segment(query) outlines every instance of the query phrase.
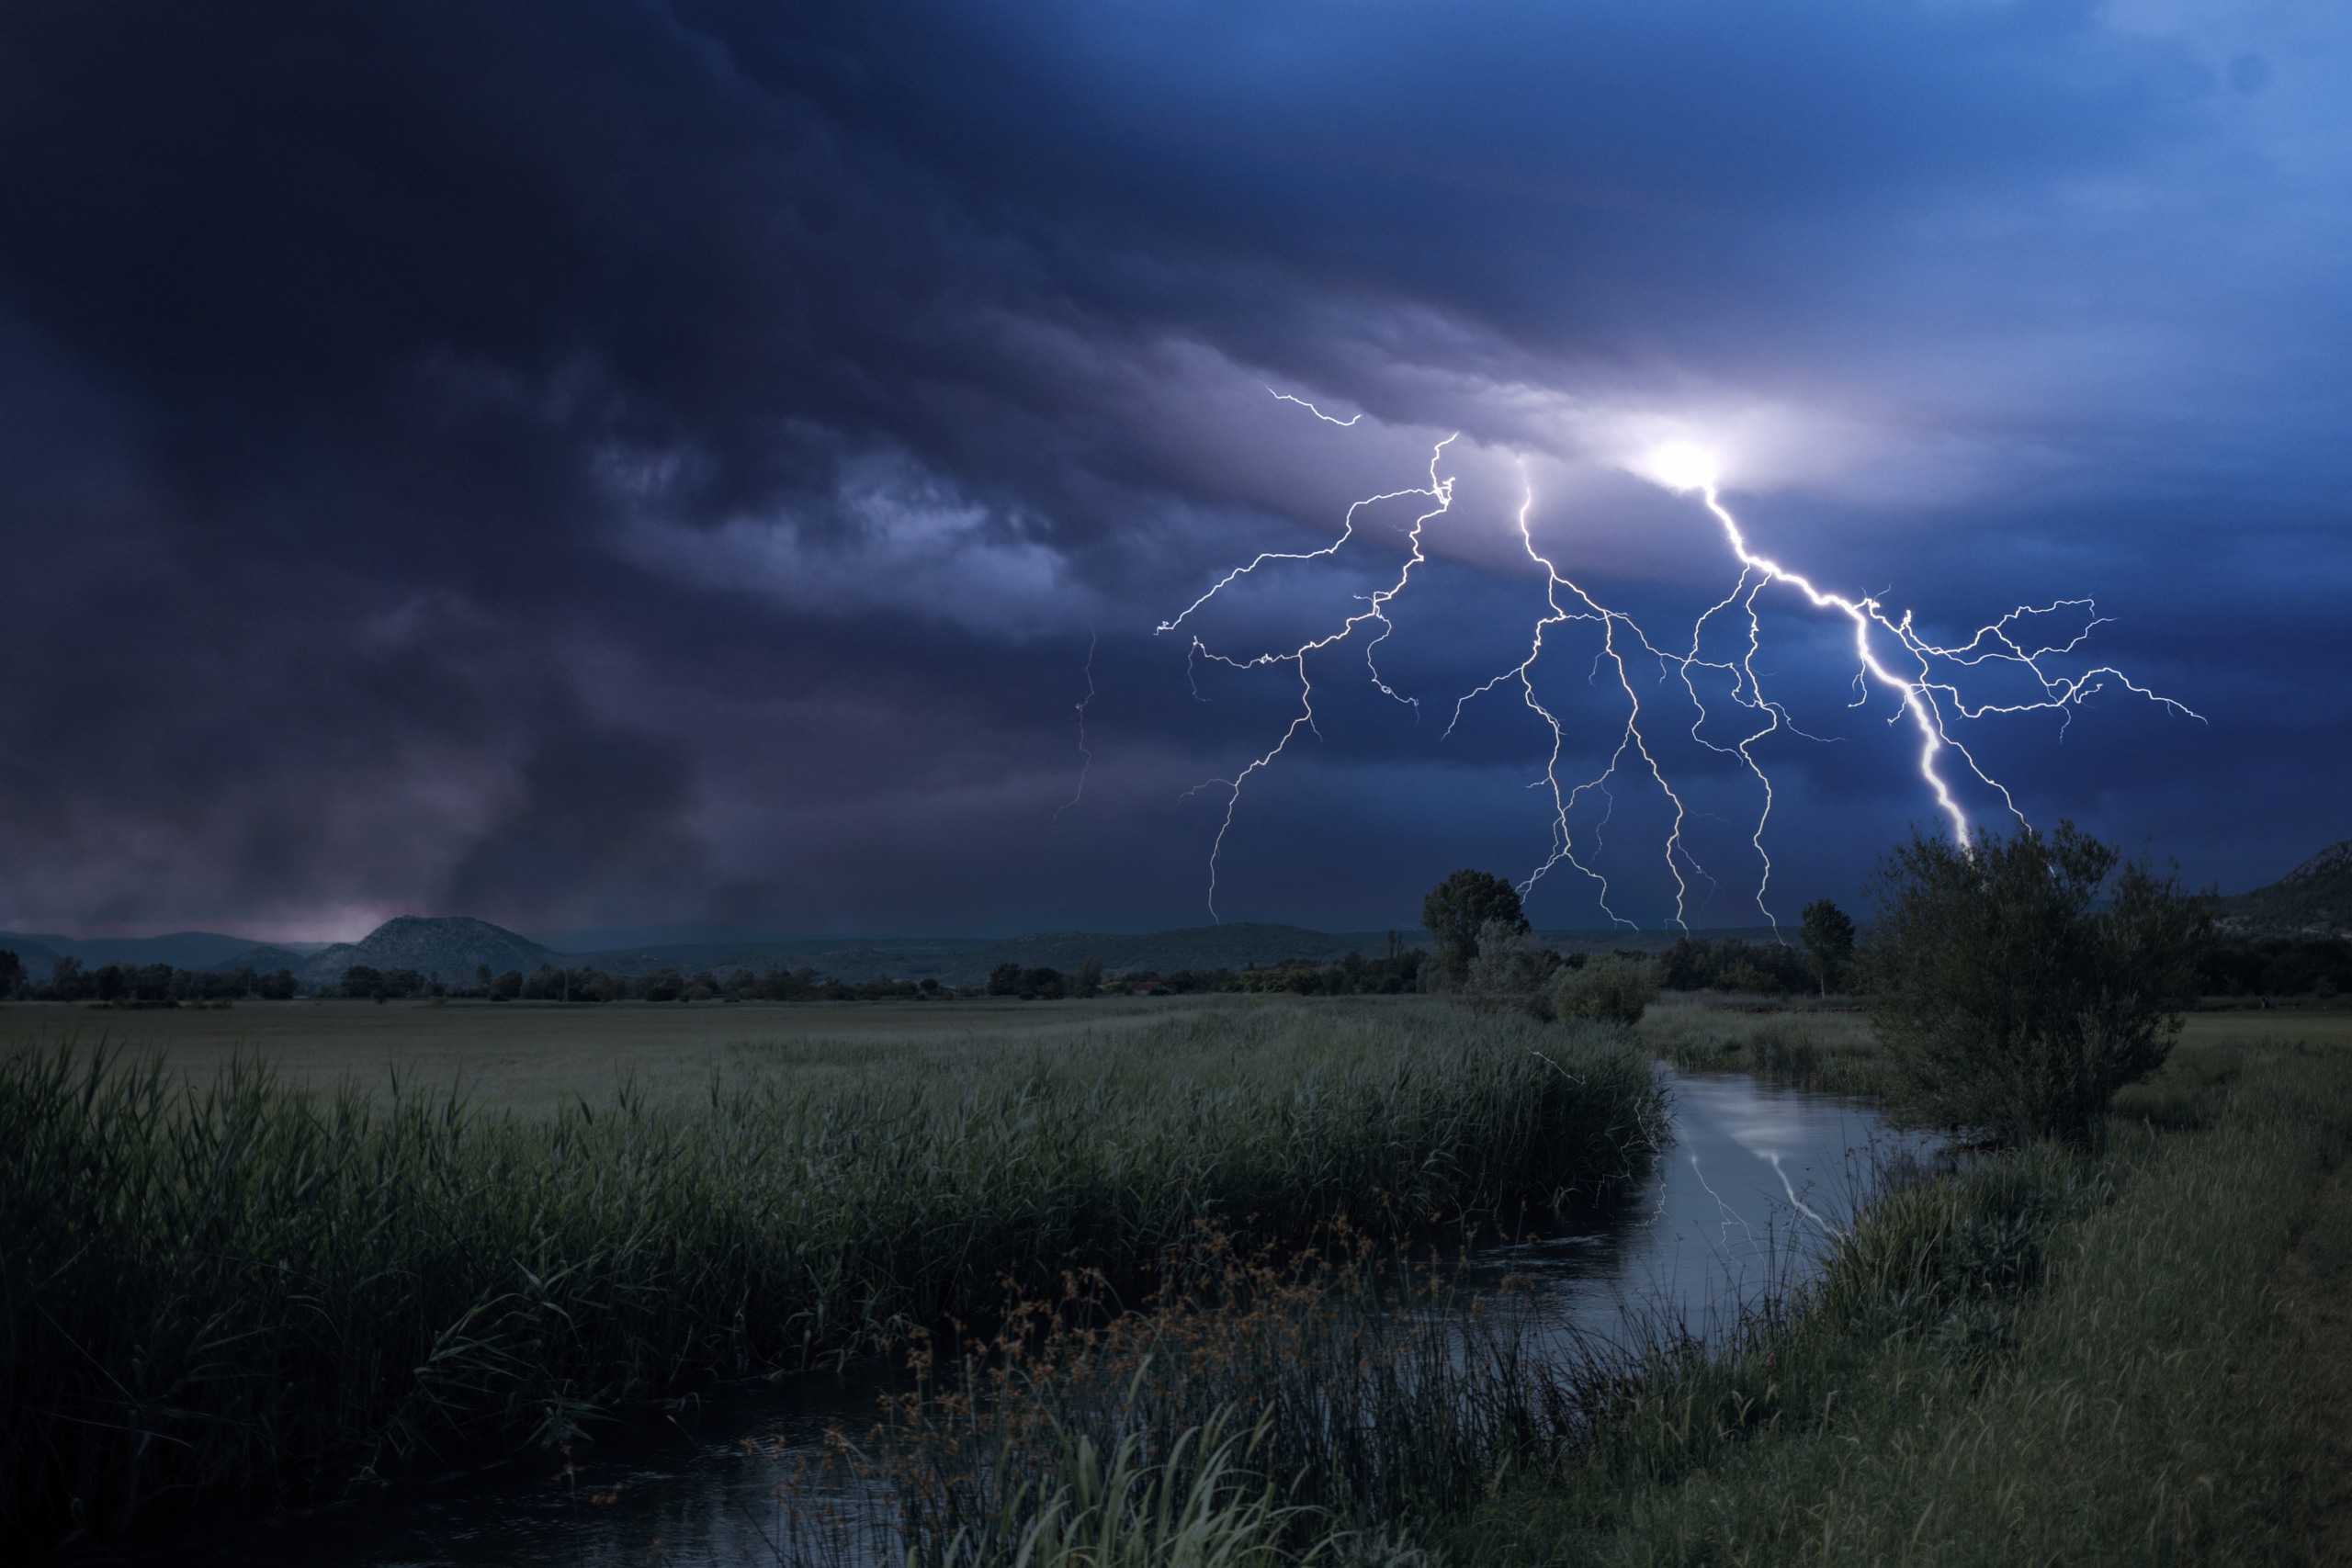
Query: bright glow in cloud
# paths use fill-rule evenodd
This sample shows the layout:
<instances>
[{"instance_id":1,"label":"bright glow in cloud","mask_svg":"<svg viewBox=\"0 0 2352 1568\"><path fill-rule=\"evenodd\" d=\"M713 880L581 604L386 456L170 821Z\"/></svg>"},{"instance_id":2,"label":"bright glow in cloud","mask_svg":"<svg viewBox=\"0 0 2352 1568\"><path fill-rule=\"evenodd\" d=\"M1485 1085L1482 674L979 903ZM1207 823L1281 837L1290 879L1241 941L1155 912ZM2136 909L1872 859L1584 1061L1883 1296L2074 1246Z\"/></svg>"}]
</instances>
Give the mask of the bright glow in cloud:
<instances>
[{"instance_id":1,"label":"bright glow in cloud","mask_svg":"<svg viewBox=\"0 0 2352 1568\"><path fill-rule=\"evenodd\" d=\"M1720 481L1720 462L1712 451L1693 442L1679 441L1665 444L1650 451L1634 468L1634 471L1669 489L1683 492L1697 490L1713 491Z\"/></svg>"}]
</instances>

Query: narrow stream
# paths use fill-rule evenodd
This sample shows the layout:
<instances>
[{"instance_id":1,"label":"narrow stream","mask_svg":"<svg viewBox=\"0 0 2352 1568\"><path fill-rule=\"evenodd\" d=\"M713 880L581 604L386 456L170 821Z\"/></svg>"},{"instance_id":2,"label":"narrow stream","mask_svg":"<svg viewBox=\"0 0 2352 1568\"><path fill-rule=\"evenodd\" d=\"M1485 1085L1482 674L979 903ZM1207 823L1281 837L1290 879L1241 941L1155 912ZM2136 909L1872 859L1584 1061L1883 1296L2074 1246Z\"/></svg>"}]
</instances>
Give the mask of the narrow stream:
<instances>
[{"instance_id":1,"label":"narrow stream","mask_svg":"<svg viewBox=\"0 0 2352 1568\"><path fill-rule=\"evenodd\" d=\"M765 1538L781 1463L746 1451L746 1439L781 1439L786 1452L814 1449L829 1424L867 1425L888 1376L877 1370L847 1377L815 1376L761 1392L724 1392L662 1416L604 1428L572 1455L577 1473L563 1475L564 1458L536 1450L465 1472L409 1477L381 1491L116 1559L125 1568L609 1568L646 1562L657 1540L672 1561L772 1562ZM1849 1101L1733 1077L1679 1077L1661 1068L1672 1094L1674 1137L1645 1184L1577 1224L1537 1239L1484 1249L1474 1261L1473 1280L1529 1280L1578 1328L1611 1335L1629 1310L1674 1312L1695 1330L1724 1323L1730 1303L1774 1281L1803 1279L1827 1235L1844 1221L1877 1157L1896 1146L1879 1120Z\"/></svg>"}]
</instances>

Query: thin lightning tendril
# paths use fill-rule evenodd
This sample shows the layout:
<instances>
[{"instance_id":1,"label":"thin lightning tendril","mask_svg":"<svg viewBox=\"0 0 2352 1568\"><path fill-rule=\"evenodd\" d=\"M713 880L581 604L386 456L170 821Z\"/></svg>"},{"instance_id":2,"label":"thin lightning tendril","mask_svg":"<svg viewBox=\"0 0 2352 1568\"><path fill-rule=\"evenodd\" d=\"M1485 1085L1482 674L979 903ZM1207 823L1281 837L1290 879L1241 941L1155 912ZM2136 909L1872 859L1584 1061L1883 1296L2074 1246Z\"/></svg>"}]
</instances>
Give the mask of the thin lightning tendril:
<instances>
[{"instance_id":1,"label":"thin lightning tendril","mask_svg":"<svg viewBox=\"0 0 2352 1568\"><path fill-rule=\"evenodd\" d=\"M1267 390L1279 400L1292 403L1306 409L1317 418L1325 422L1342 428L1352 427L1363 416L1361 412L1343 421L1325 413L1312 402L1268 387Z\"/></svg>"},{"instance_id":2,"label":"thin lightning tendril","mask_svg":"<svg viewBox=\"0 0 2352 1568\"><path fill-rule=\"evenodd\" d=\"M1621 771L1647 775L1673 808L1663 859L1676 887L1673 924L1685 927L1691 876L1713 883L1683 840L1690 811L1643 732L1644 706L1629 660L1655 660L1661 679L1678 672L1696 715L1689 733L1697 745L1739 761L1762 791L1762 804L1748 840L1762 866L1755 904L1777 931L1779 922L1767 903L1773 866L1764 840L1775 802L1774 784L1753 748L1781 729L1815 741L1766 690L1756 665L1762 649L1760 597L1769 587L1785 583L1817 608L1843 615L1854 630L1856 707L1866 705L1874 682L1898 699L1890 725L1908 719L1918 735L1917 772L1962 848L1972 841L1972 824L1940 766L1949 750L2025 825L2013 795L1951 730L1950 721L2047 711L2060 714L2062 741L2075 709L2111 682L2184 716L2203 716L2103 665L2074 676L2052 673L2042 661L2074 652L2103 621L2090 599L2060 599L2040 609L2020 605L1951 648L1927 641L1908 610L1895 615L1876 595L1855 598L1830 592L1754 550L1711 477L1668 487L1699 492L1741 568L1728 592L1694 620L1687 650L1663 650L1630 615L1603 604L1536 547L1529 520L1535 498L1522 461L1523 495L1516 521L1526 555L1546 576L1545 611L1533 624L1525 658L1458 698L1443 736L1450 737L1470 703L1510 682L1552 737L1543 777L1529 787L1548 790L1554 807L1549 853L1519 886L1522 897L1563 861L1595 884L1600 908L1616 925L1636 926L1611 907L1609 879L1578 854L1569 818L1589 794L1604 802L1587 854L1599 852L1617 798L1611 786ZM1305 562L1335 557L1354 536L1357 512L1377 502L1422 495L1435 503L1411 525L1408 557L1396 580L1329 634L1287 650L1238 658L1214 651L1195 633L1187 654L1188 672L1203 659L1239 671L1288 664L1299 676L1301 708L1272 747L1231 778L1203 781L1180 799L1216 784L1230 792L1209 859L1209 909L1214 919L1219 859L1246 782L1279 757L1302 728L1318 735L1307 658L1346 639L1368 620L1381 623L1364 655L1372 683L1385 695L1419 710L1419 700L1397 693L1379 673L1376 652L1396 629L1385 612L1424 561L1423 527L1451 509L1454 480L1437 472L1445 449L1458 435L1438 442L1430 456L1429 486L1371 496L1350 506L1339 538L1313 552L1265 552L1228 572L1158 630L1173 632L1234 582L1275 561ZM1573 622L1597 626L1601 641L1589 679L1596 684L1609 669L1626 704L1624 723L1600 773L1570 787L1560 777L1568 728L1538 695L1533 674L1553 628ZM2016 667L2039 686L2038 699L1971 705L1945 670L1970 670L1994 664ZM2090 617L2068 641L2029 646L2019 622L2076 609ZM1702 649L1711 621L1736 614L1746 616L1744 647L1731 659L1709 659ZM1731 725L1735 734L1710 738L1720 714L1701 690L1701 675L1729 685L1729 705L1747 715ZM1288 394L1272 392L1332 424L1350 425ZM1895 669L1877 651L1873 632L1894 639Z\"/></svg>"},{"instance_id":3,"label":"thin lightning tendril","mask_svg":"<svg viewBox=\"0 0 2352 1568\"><path fill-rule=\"evenodd\" d=\"M1080 804L1093 756L1087 743L1087 709L1098 694L1093 675L1093 665L1099 641L1099 631L1091 630L1089 649L1084 668L1084 676L1088 688L1085 697L1074 705L1078 719L1078 748L1083 760L1072 797L1054 811L1054 821L1057 826L1062 815Z\"/></svg>"}]
</instances>

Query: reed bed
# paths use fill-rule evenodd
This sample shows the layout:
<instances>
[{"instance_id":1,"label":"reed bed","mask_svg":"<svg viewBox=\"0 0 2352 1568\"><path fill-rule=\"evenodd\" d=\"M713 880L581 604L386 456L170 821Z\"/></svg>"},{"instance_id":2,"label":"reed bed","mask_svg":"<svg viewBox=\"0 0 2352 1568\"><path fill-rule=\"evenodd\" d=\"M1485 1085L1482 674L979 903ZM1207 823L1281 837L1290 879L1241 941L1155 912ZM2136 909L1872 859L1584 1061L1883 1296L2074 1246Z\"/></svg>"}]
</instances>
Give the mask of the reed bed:
<instances>
[{"instance_id":1,"label":"reed bed","mask_svg":"<svg viewBox=\"0 0 2352 1568\"><path fill-rule=\"evenodd\" d=\"M919 1346L912 1390L891 1399L869 1431L835 1431L830 1453L789 1463L765 1535L777 1562L796 1568L857 1568L884 1562L913 1568L966 1568L1087 1557L1107 1531L1134 1562L1180 1562L1213 1536L1222 1552L1266 1564L1337 1558L1403 1564L1420 1559L1410 1526L1463 1514L1503 1472L1581 1442L1635 1362L1615 1348L1574 1338L1532 1295L1510 1290L1481 1297L1460 1289L1454 1264L1433 1257L1415 1262L1336 1224L1304 1249L1244 1248L1213 1226L1170 1255L1160 1284L1136 1311L1106 1314L1103 1281L1074 1274L1059 1297L1020 1302L989 1343L937 1363ZM831 1500L854 1495L881 1506L841 1510Z\"/></svg>"},{"instance_id":2,"label":"reed bed","mask_svg":"<svg viewBox=\"0 0 2352 1568\"><path fill-rule=\"evenodd\" d=\"M0 1529L20 1542L111 1528L158 1501L258 1482L309 1483L389 1463L454 1431L501 1430L561 1441L601 1407L702 1378L763 1374L867 1349L952 1318L983 1319L1012 1291L1048 1294L1069 1270L1090 1270L1113 1293L1146 1289L1151 1265L1209 1222L1243 1246L1275 1244L1343 1219L1369 1235L1396 1235L1595 1191L1622 1178L1657 1124L1657 1095L1646 1065L1621 1036L1368 1002L1220 1010L1023 1055L977 1053L962 1071L718 1087L691 1104L618 1090L549 1116L478 1110L455 1092L312 1092L245 1060L191 1088L164 1069L66 1047L20 1051L0 1064Z\"/></svg>"}]
</instances>

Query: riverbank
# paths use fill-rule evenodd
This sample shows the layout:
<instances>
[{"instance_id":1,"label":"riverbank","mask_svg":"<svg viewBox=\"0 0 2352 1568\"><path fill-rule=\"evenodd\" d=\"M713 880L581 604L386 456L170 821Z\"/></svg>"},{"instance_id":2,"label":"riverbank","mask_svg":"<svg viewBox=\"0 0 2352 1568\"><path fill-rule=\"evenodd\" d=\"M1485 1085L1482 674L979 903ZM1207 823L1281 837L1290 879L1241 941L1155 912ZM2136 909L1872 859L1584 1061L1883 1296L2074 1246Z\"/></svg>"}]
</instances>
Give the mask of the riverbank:
<instances>
[{"instance_id":1,"label":"riverbank","mask_svg":"<svg viewBox=\"0 0 2352 1568\"><path fill-rule=\"evenodd\" d=\"M266 1481L326 1488L362 1466L386 1470L443 1434L491 1430L560 1441L600 1408L718 1376L746 1377L873 1348L921 1326L990 1314L1011 1289L1046 1292L1070 1269L1094 1269L1118 1292L1206 1221L1248 1245L1297 1238L1340 1219L1369 1235L1451 1224L1598 1189L1623 1176L1651 1134L1657 1093L1646 1062L1614 1034L1464 1016L1423 1003L1283 1000L1188 1010L1135 1026L999 1047L934 1039L894 1052L866 1039L811 1077L754 1075L687 1100L615 1089L548 1114L482 1109L456 1094L405 1088L323 1092L244 1062L185 1090L162 1063L134 1071L73 1050L22 1049L0 1065L0 1313L9 1384L0 1408L0 1529L18 1543L109 1528L146 1507Z\"/></svg>"},{"instance_id":2,"label":"riverbank","mask_svg":"<svg viewBox=\"0 0 2352 1568\"><path fill-rule=\"evenodd\" d=\"M1468 1516L1422 1532L1463 1563L2342 1562L2352 1539L2352 1461L2343 1422L2352 1386L2341 1329L2352 1293L2352 1226L2340 1172L2352 1134L2352 1051L2274 1040L2187 1046L2155 1082L2125 1092L2097 1157L2042 1151L2001 1157L1961 1179L1895 1193L1879 1204L1799 1310L1730 1352L1658 1360L1602 1416L1589 1443L1519 1472Z\"/></svg>"},{"instance_id":3,"label":"riverbank","mask_svg":"<svg viewBox=\"0 0 2352 1568\"><path fill-rule=\"evenodd\" d=\"M2351 1211L2342 1173L2352 1142L2352 1053L2330 1043L2210 1039L2179 1051L2160 1077L2120 1096L2096 1154L2046 1146L1979 1158L1952 1177L1895 1168L1808 1285L1753 1295L1729 1325L1638 1312L1615 1345L1551 1332L1505 1297L1472 1302L1441 1271L1405 1292L1341 1276L1311 1288L1257 1283L1204 1308L1192 1303L1045 1367L1021 1363L984 1399L915 1410L894 1438L912 1532L878 1543L877 1562L903 1545L928 1568L1014 1562L1069 1568L1106 1535L1137 1568L1213 1552L1266 1567L1319 1559L1409 1568L1574 1564L2344 1562L2352 1541ZM835 1560L804 1540L779 1556L795 1563Z\"/></svg>"}]
</instances>

